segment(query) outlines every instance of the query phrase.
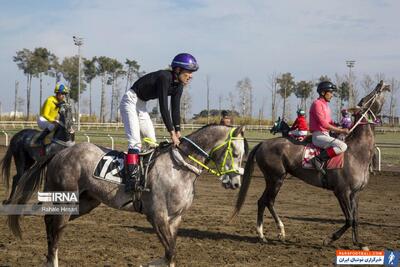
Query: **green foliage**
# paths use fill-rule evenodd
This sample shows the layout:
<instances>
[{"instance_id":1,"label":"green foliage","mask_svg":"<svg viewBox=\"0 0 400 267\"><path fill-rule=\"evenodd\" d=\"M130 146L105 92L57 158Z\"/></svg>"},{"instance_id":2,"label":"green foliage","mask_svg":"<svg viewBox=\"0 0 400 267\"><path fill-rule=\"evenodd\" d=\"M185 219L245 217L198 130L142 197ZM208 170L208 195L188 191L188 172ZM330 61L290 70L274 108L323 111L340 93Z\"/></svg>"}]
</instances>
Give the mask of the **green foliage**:
<instances>
[{"instance_id":1,"label":"green foliage","mask_svg":"<svg viewBox=\"0 0 400 267\"><path fill-rule=\"evenodd\" d=\"M280 88L278 91L278 92L282 98L286 99L287 98L294 92L295 84L294 77L293 77L290 72L282 74L280 77L278 77L276 81Z\"/></svg>"},{"instance_id":2,"label":"green foliage","mask_svg":"<svg viewBox=\"0 0 400 267\"><path fill-rule=\"evenodd\" d=\"M35 71L35 67L33 55L33 52L28 49L24 48L25 49L16 52L16 56L13 57L13 61L17 63L18 68L22 70L23 71L25 75L34 75Z\"/></svg>"},{"instance_id":3,"label":"green foliage","mask_svg":"<svg viewBox=\"0 0 400 267\"><path fill-rule=\"evenodd\" d=\"M208 114L207 109L203 110L197 114L195 114L193 115L193 119L203 118L207 118ZM213 117L214 116L220 118L220 113L221 111L217 109L210 109L209 113L209 117ZM239 116L239 113L237 111L233 111L227 110L230 115L231 113L231 116Z\"/></svg>"},{"instance_id":4,"label":"green foliage","mask_svg":"<svg viewBox=\"0 0 400 267\"><path fill-rule=\"evenodd\" d=\"M96 61L97 61L96 57L91 58L93 59L83 59L83 66L84 80L88 83L89 83L97 76Z\"/></svg>"},{"instance_id":5,"label":"green foliage","mask_svg":"<svg viewBox=\"0 0 400 267\"><path fill-rule=\"evenodd\" d=\"M35 72L34 76L38 77L38 74L43 73L46 75L55 76L55 69L57 68L58 64L58 59L55 55L45 48L41 47L37 48L35 48L34 52L33 50L34 72Z\"/></svg>"},{"instance_id":6,"label":"green foliage","mask_svg":"<svg viewBox=\"0 0 400 267\"><path fill-rule=\"evenodd\" d=\"M60 71L62 72L65 79L68 83L68 85L70 88L70 97L75 101L79 100L78 99L78 72L79 58L78 56L75 56L71 57L65 57L60 67ZM80 90L81 94L85 91L86 87L86 84L81 81L81 86Z\"/></svg>"},{"instance_id":7,"label":"green foliage","mask_svg":"<svg viewBox=\"0 0 400 267\"><path fill-rule=\"evenodd\" d=\"M350 84L346 81L344 82L343 82L338 86L336 94L341 99L342 103L349 100L350 92Z\"/></svg>"},{"instance_id":8,"label":"green foliage","mask_svg":"<svg viewBox=\"0 0 400 267\"><path fill-rule=\"evenodd\" d=\"M295 84L294 92L297 98L307 99L310 95L312 91L313 87L313 82L311 81L301 81Z\"/></svg>"}]
</instances>

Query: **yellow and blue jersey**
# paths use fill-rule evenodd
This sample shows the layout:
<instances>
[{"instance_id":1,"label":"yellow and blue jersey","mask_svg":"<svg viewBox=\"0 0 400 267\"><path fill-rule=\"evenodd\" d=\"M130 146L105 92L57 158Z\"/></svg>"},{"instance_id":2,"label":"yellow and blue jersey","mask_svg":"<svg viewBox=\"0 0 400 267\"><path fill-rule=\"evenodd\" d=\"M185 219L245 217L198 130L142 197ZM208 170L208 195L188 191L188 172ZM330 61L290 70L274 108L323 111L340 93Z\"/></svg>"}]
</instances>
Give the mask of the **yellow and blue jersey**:
<instances>
[{"instance_id":1,"label":"yellow and blue jersey","mask_svg":"<svg viewBox=\"0 0 400 267\"><path fill-rule=\"evenodd\" d=\"M40 115L46 119L51 122L55 121L58 115L59 108L57 107L58 101L56 97L55 96L51 96L47 98L42 107Z\"/></svg>"}]
</instances>

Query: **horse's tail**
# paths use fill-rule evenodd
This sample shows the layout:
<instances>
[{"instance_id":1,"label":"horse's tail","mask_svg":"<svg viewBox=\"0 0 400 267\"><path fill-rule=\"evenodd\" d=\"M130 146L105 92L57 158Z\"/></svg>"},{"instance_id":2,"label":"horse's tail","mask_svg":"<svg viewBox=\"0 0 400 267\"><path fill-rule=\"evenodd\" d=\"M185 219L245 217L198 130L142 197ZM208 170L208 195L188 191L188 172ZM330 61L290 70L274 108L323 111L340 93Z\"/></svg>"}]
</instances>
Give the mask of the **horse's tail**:
<instances>
[{"instance_id":1,"label":"horse's tail","mask_svg":"<svg viewBox=\"0 0 400 267\"><path fill-rule=\"evenodd\" d=\"M251 179L251 175L254 169L254 160L256 153L258 149L262 143L260 143L254 147L251 151L248 157L245 167L242 184L240 188L239 194L237 199L233 213L230 219L231 222L239 213L243 205L250 185Z\"/></svg>"},{"instance_id":2,"label":"horse's tail","mask_svg":"<svg viewBox=\"0 0 400 267\"><path fill-rule=\"evenodd\" d=\"M9 204L12 205L16 205L25 204L29 201L33 194L35 194L44 180L46 168L45 168L50 161L54 155L52 155L42 160L38 161L22 176L14 194ZM21 215L8 215L8 225L13 234L17 237L21 239L22 238L21 229L19 221Z\"/></svg>"},{"instance_id":3,"label":"horse's tail","mask_svg":"<svg viewBox=\"0 0 400 267\"><path fill-rule=\"evenodd\" d=\"M10 185L11 167L12 158L13 154L11 146L11 144L8 148L6 153L3 159L0 161L1 167L2 176L1 177L2 181L5 186L7 191L8 191Z\"/></svg>"}]
</instances>

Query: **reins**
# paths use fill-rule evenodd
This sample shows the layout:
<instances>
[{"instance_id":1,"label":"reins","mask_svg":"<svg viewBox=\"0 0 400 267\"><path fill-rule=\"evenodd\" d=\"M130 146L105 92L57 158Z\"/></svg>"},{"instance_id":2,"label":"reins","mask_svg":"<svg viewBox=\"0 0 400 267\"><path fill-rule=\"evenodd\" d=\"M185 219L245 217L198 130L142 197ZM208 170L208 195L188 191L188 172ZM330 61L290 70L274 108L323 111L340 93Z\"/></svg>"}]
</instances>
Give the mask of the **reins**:
<instances>
[{"instance_id":1,"label":"reins","mask_svg":"<svg viewBox=\"0 0 400 267\"><path fill-rule=\"evenodd\" d=\"M232 140L244 140L244 137L234 137L233 134L236 128L230 130L227 138L224 142L219 145L215 147L208 153L205 151L192 140L186 137L180 138L186 141L190 144L201 154L206 158L206 161L210 162L214 165L214 169L208 166L193 156L184 152L181 148L178 147L181 152L182 152L191 160L213 175L220 176L230 173L242 174L243 170L240 168L235 168L234 159L232 151ZM218 163L213 159L212 155L217 151L224 147L227 146L224 156L220 166L218 166ZM231 159L231 164L229 169L226 168L226 164L229 156Z\"/></svg>"}]
</instances>

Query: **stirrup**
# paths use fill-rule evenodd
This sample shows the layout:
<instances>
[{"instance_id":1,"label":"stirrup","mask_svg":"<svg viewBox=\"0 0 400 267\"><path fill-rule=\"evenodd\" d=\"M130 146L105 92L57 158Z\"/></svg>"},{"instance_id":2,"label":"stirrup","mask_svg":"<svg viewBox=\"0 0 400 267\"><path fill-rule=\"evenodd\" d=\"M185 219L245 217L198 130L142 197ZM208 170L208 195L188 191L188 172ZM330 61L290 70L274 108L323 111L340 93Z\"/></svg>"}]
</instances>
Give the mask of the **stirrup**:
<instances>
[{"instance_id":1,"label":"stirrup","mask_svg":"<svg viewBox=\"0 0 400 267\"><path fill-rule=\"evenodd\" d=\"M321 175L326 175L326 172L324 168L325 162L321 162L317 157L315 157L311 159L312 164L317 171L321 173L323 174Z\"/></svg>"}]
</instances>

